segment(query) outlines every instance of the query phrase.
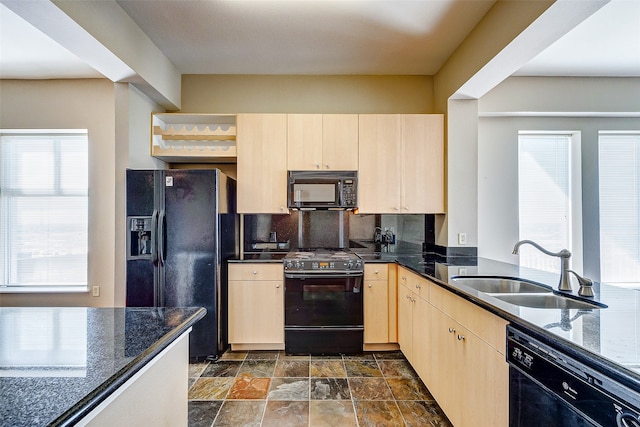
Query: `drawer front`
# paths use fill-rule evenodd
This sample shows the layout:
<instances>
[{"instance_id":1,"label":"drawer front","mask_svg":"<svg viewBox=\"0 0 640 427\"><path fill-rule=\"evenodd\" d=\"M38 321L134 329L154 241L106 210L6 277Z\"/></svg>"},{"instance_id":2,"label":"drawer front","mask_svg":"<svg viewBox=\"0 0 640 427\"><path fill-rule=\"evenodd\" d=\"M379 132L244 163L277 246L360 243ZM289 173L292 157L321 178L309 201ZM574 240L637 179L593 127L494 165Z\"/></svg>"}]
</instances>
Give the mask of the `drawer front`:
<instances>
[{"instance_id":1,"label":"drawer front","mask_svg":"<svg viewBox=\"0 0 640 427\"><path fill-rule=\"evenodd\" d=\"M364 275L364 280L388 280L388 271L389 269L388 264L374 263L372 264L365 264Z\"/></svg>"},{"instance_id":2,"label":"drawer front","mask_svg":"<svg viewBox=\"0 0 640 427\"><path fill-rule=\"evenodd\" d=\"M429 294L430 282L426 279L412 272L405 270L401 272L399 270L399 281L406 287L424 299L429 301Z\"/></svg>"},{"instance_id":3,"label":"drawer front","mask_svg":"<svg viewBox=\"0 0 640 427\"><path fill-rule=\"evenodd\" d=\"M251 280L277 280L282 281L284 277L283 265L279 263L229 263L229 280L240 280L244 281Z\"/></svg>"}]
</instances>

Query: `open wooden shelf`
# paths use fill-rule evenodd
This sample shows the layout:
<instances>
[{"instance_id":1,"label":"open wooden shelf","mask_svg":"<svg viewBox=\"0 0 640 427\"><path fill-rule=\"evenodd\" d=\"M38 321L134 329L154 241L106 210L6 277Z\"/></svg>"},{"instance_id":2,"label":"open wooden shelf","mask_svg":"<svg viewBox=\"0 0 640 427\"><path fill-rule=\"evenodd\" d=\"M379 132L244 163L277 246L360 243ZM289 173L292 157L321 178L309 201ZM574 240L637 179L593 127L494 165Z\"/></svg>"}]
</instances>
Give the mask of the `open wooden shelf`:
<instances>
[{"instance_id":1,"label":"open wooden shelf","mask_svg":"<svg viewBox=\"0 0 640 427\"><path fill-rule=\"evenodd\" d=\"M231 163L235 162L237 157L236 150L236 132L235 115L166 113L152 114L151 156L170 162L211 162Z\"/></svg>"}]
</instances>

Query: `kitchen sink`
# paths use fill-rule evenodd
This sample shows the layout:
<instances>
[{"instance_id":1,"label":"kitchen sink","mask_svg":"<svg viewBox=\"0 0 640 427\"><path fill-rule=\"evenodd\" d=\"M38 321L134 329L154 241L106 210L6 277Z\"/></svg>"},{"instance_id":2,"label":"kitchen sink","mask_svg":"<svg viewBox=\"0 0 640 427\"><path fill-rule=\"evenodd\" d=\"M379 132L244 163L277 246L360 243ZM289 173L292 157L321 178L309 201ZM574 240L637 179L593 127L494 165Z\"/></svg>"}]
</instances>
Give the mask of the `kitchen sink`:
<instances>
[{"instance_id":1,"label":"kitchen sink","mask_svg":"<svg viewBox=\"0 0 640 427\"><path fill-rule=\"evenodd\" d=\"M548 293L544 294L489 294L493 297L514 305L533 308L562 309L597 309L606 308L606 305L594 302L575 299L553 293Z\"/></svg>"},{"instance_id":2,"label":"kitchen sink","mask_svg":"<svg viewBox=\"0 0 640 427\"><path fill-rule=\"evenodd\" d=\"M474 277L456 277L452 278L452 282L486 293L497 293L501 294L524 293L548 293L552 291L550 288L543 285L537 284L522 280L510 278L496 277L484 277L476 276Z\"/></svg>"}]
</instances>

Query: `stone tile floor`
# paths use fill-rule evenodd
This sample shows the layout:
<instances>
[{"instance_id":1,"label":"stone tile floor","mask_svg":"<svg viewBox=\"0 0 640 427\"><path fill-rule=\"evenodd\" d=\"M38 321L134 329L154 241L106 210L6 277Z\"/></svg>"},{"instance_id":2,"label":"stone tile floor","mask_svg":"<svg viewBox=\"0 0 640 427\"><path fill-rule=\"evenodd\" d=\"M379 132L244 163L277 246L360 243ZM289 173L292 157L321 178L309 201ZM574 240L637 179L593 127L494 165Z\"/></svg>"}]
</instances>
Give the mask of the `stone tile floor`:
<instances>
[{"instance_id":1,"label":"stone tile floor","mask_svg":"<svg viewBox=\"0 0 640 427\"><path fill-rule=\"evenodd\" d=\"M227 352L218 361L189 364L189 427L227 426L330 427L355 426L452 426L401 352L368 352L355 356L292 356L276 351L252 351L248 352Z\"/></svg>"}]
</instances>

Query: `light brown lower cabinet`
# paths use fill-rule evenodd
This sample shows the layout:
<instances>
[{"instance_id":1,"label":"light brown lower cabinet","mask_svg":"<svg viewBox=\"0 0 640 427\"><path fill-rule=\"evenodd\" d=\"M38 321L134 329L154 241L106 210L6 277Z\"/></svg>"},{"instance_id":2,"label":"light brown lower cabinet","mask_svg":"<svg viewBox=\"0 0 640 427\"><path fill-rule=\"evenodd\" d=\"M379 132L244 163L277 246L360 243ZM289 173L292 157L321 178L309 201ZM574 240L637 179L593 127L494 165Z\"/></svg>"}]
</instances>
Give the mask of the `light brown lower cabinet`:
<instances>
[{"instance_id":1,"label":"light brown lower cabinet","mask_svg":"<svg viewBox=\"0 0 640 427\"><path fill-rule=\"evenodd\" d=\"M387 264L375 264L365 265L364 284L364 344L389 343L389 319L388 304L389 300L388 277L388 268Z\"/></svg>"},{"instance_id":2,"label":"light brown lower cabinet","mask_svg":"<svg viewBox=\"0 0 640 427\"><path fill-rule=\"evenodd\" d=\"M398 341L402 351L424 382L429 375L430 359L430 321L429 317L431 309L428 299L430 283L425 279L402 267L398 267Z\"/></svg>"},{"instance_id":3,"label":"light brown lower cabinet","mask_svg":"<svg viewBox=\"0 0 640 427\"><path fill-rule=\"evenodd\" d=\"M400 284L398 295L398 329L400 348L452 423L457 427L481 425L485 426L506 427L508 423L508 365L505 359L504 350L506 339L506 321L457 296L438 285L423 279L427 284L418 289L414 286ZM403 273L399 267L399 282ZM407 283L411 282L411 276L407 276Z\"/></svg>"},{"instance_id":4,"label":"light brown lower cabinet","mask_svg":"<svg viewBox=\"0 0 640 427\"><path fill-rule=\"evenodd\" d=\"M364 280L363 286L364 292L364 344L366 350L384 350L397 347L397 327L396 286L396 264L370 263L365 265Z\"/></svg>"},{"instance_id":5,"label":"light brown lower cabinet","mask_svg":"<svg viewBox=\"0 0 640 427\"><path fill-rule=\"evenodd\" d=\"M230 263L229 268L228 325L229 333L229 340L232 350L284 350L284 301L283 268L281 264L256 263Z\"/></svg>"}]
</instances>

